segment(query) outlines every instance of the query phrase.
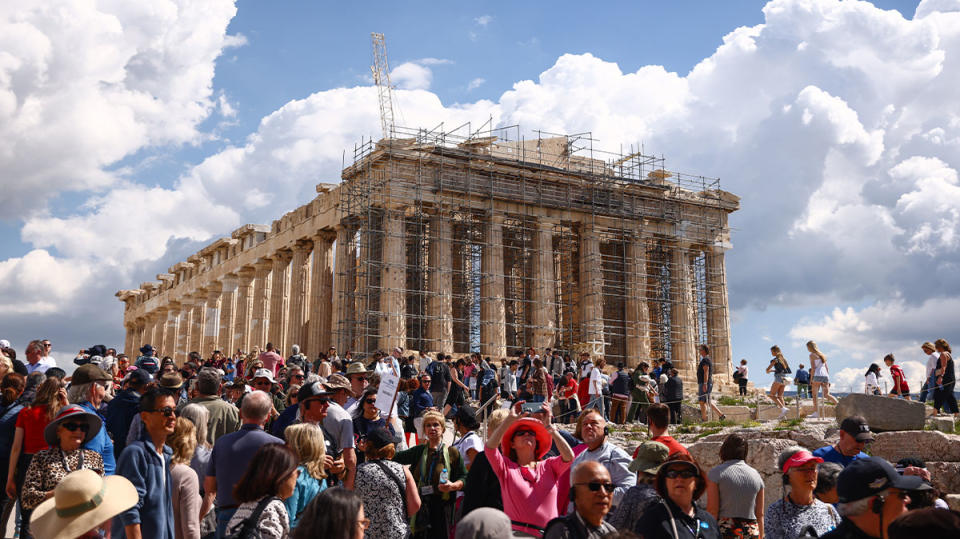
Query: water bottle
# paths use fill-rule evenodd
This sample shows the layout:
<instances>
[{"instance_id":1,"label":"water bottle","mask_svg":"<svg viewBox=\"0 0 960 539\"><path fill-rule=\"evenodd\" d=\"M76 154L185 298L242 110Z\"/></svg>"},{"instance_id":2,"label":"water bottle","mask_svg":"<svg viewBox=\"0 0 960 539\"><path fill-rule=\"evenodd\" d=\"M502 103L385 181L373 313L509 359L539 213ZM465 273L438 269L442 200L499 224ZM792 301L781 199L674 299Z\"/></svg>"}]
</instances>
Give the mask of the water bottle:
<instances>
[{"instance_id":1,"label":"water bottle","mask_svg":"<svg viewBox=\"0 0 960 539\"><path fill-rule=\"evenodd\" d=\"M447 483L449 480L449 476L447 468L443 468L440 474L439 479L439 483L442 484Z\"/></svg>"}]
</instances>

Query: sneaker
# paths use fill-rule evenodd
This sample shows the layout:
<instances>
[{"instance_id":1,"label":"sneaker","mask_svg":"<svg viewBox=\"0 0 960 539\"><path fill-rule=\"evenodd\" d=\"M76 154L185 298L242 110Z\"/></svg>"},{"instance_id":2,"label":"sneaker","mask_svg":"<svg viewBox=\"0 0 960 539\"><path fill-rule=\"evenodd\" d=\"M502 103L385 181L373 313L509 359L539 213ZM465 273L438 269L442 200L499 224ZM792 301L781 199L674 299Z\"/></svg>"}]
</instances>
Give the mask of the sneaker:
<instances>
[{"instance_id":1,"label":"sneaker","mask_svg":"<svg viewBox=\"0 0 960 539\"><path fill-rule=\"evenodd\" d=\"M815 412L810 414L806 417L811 418L818 418L818 416L817 412Z\"/></svg>"},{"instance_id":2,"label":"sneaker","mask_svg":"<svg viewBox=\"0 0 960 539\"><path fill-rule=\"evenodd\" d=\"M782 409L781 407L781 412L778 417L778 419L781 419L785 417L789 411L789 408L785 407L783 407Z\"/></svg>"}]
</instances>

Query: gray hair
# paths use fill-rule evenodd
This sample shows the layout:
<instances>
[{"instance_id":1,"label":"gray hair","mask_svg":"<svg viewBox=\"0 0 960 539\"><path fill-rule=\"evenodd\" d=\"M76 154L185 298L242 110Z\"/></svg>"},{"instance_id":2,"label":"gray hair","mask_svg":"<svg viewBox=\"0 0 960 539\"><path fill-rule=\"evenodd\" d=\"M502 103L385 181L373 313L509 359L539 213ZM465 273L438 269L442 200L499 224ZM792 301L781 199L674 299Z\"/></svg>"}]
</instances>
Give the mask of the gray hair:
<instances>
[{"instance_id":1,"label":"gray hair","mask_svg":"<svg viewBox=\"0 0 960 539\"><path fill-rule=\"evenodd\" d=\"M804 448L799 446L790 446L782 451L779 455L777 461L777 469L779 473L782 473L783 467L786 462L795 454L802 451L808 451Z\"/></svg>"},{"instance_id":2,"label":"gray hair","mask_svg":"<svg viewBox=\"0 0 960 539\"><path fill-rule=\"evenodd\" d=\"M315 373L311 373L306 376L305 382L304 380L304 385L310 384L310 383L323 381L320 376Z\"/></svg>"},{"instance_id":3,"label":"gray hair","mask_svg":"<svg viewBox=\"0 0 960 539\"><path fill-rule=\"evenodd\" d=\"M885 497L889 495L889 489L886 489L878 493L868 497L850 502L840 503L837 508L841 516L846 517L859 515L865 513L870 507L870 500L875 496L881 496Z\"/></svg>"},{"instance_id":4,"label":"gray hair","mask_svg":"<svg viewBox=\"0 0 960 539\"><path fill-rule=\"evenodd\" d=\"M296 355L300 353L300 346L296 344L295 343L292 347L293 354Z\"/></svg>"},{"instance_id":5,"label":"gray hair","mask_svg":"<svg viewBox=\"0 0 960 539\"><path fill-rule=\"evenodd\" d=\"M836 486L838 477L843 468L840 464L829 462L824 462L818 466L818 474L817 485L814 490L814 494L821 494L830 490Z\"/></svg>"},{"instance_id":6,"label":"gray hair","mask_svg":"<svg viewBox=\"0 0 960 539\"><path fill-rule=\"evenodd\" d=\"M205 407L199 404L193 403L189 403L181 410L180 415L194 423L196 430L196 434L198 446L209 447L211 445L208 439L208 434L209 410Z\"/></svg>"},{"instance_id":7,"label":"gray hair","mask_svg":"<svg viewBox=\"0 0 960 539\"><path fill-rule=\"evenodd\" d=\"M95 383L94 381L82 384L71 384L67 391L67 395L68 401L72 404L77 404L89 401L90 390Z\"/></svg>"},{"instance_id":8,"label":"gray hair","mask_svg":"<svg viewBox=\"0 0 960 539\"><path fill-rule=\"evenodd\" d=\"M245 395L241 407L241 413L244 419L248 420L261 421L268 417L272 408L273 404L272 398L266 393L260 390L257 390Z\"/></svg>"}]
</instances>

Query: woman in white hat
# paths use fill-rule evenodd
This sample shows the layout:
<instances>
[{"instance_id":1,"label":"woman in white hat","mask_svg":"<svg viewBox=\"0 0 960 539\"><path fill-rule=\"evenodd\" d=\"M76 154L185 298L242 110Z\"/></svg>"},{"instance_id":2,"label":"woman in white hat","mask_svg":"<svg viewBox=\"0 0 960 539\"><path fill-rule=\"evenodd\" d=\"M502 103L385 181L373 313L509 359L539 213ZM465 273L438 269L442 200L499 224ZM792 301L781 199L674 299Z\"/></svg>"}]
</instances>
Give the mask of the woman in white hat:
<instances>
[{"instance_id":1,"label":"woman in white hat","mask_svg":"<svg viewBox=\"0 0 960 539\"><path fill-rule=\"evenodd\" d=\"M101 537L100 529L105 527L113 517L136 504L139 498L136 489L130 481L120 475L102 477L95 471L88 469L79 469L65 476L52 492L51 496L33 511L31 529L34 535L46 539L81 539Z\"/></svg>"}]
</instances>

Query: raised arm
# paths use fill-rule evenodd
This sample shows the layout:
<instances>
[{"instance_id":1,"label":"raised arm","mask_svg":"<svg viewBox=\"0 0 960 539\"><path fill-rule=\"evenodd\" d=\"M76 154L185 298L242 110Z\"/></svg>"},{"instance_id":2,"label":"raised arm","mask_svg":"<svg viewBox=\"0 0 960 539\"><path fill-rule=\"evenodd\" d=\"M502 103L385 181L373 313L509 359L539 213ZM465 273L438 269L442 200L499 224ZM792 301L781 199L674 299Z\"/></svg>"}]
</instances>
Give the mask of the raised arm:
<instances>
[{"instance_id":1,"label":"raised arm","mask_svg":"<svg viewBox=\"0 0 960 539\"><path fill-rule=\"evenodd\" d=\"M520 412L522 405L526 401L518 401L510 408L510 412L504 420L488 437L485 443L486 450L496 450L500 445L504 434L509 426L514 422L527 414L521 414Z\"/></svg>"}]
</instances>

